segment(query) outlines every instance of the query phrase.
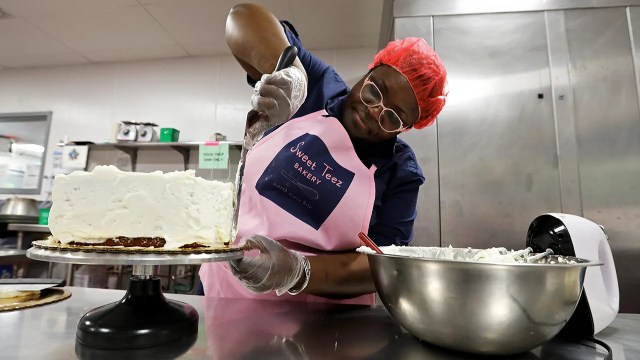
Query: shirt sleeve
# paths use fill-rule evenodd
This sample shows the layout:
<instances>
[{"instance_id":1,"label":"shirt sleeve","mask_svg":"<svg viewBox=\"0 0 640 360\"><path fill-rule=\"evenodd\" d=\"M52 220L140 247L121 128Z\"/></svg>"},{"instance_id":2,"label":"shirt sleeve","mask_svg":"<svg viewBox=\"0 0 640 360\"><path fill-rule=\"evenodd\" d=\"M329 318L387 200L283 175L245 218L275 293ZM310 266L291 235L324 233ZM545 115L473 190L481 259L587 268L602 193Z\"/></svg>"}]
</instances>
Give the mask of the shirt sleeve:
<instances>
[{"instance_id":1,"label":"shirt sleeve","mask_svg":"<svg viewBox=\"0 0 640 360\"><path fill-rule=\"evenodd\" d=\"M304 47L293 25L286 21L281 21L286 36L290 44L296 47L298 51L298 56L307 74L308 81L307 94L307 98L298 111L294 114L293 118L299 117L324 109L327 102L339 97L346 96L350 90L344 81L335 70L335 69L314 55ZM247 82L253 87L257 81L251 78L247 75Z\"/></svg>"},{"instance_id":2,"label":"shirt sleeve","mask_svg":"<svg viewBox=\"0 0 640 360\"><path fill-rule=\"evenodd\" d=\"M395 159L388 165L379 169L380 175L376 176L376 198L374 204L374 209L369 229L369 235L377 245L382 246L395 245L399 246L408 245L413 237L413 227L417 212L417 202L420 186L426 181L413 152L408 145L404 144L397 149Z\"/></svg>"}]
</instances>

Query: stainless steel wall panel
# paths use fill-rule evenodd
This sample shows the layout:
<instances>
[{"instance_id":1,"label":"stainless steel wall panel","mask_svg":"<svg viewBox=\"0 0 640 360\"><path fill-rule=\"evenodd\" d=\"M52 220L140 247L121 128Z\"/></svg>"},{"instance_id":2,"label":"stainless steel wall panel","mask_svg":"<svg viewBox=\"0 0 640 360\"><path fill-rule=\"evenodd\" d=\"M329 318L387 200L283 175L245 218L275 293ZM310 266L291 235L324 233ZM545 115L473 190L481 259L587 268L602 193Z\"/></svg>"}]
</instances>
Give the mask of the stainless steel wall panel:
<instances>
[{"instance_id":1,"label":"stainless steel wall panel","mask_svg":"<svg viewBox=\"0 0 640 360\"><path fill-rule=\"evenodd\" d=\"M552 99L556 137L556 141L559 163L560 188L562 212L578 215L583 215L580 180L578 164L578 153L574 111L575 107L573 99L573 92L570 81L568 43L565 24L564 11L550 11L545 13L552 87Z\"/></svg>"},{"instance_id":2,"label":"stainless steel wall panel","mask_svg":"<svg viewBox=\"0 0 640 360\"><path fill-rule=\"evenodd\" d=\"M640 218L640 214L638 214L638 207L640 207L640 202L636 201L635 209L630 212L635 212L635 218L626 232L631 236L623 246L621 253L618 256L618 273L629 271L629 274L624 275L622 280L624 287L622 290L622 308L624 311L640 313L640 273L636 264L640 258L640 232L638 223ZM636 91L638 95L639 107L640 105L640 7L628 7L626 10L631 42L635 73ZM635 166L631 162L631 169L635 169L636 174L640 165L640 157L636 152L635 161ZM634 189L637 198L639 190L636 186ZM636 182L640 182L640 176L635 175ZM632 117L629 122L634 122ZM635 138L640 140L640 135ZM627 229L625 224L623 229Z\"/></svg>"},{"instance_id":3,"label":"stainless steel wall panel","mask_svg":"<svg viewBox=\"0 0 640 360\"><path fill-rule=\"evenodd\" d=\"M438 121L436 124L424 129L401 134L401 138L408 142L414 151L426 178L426 182L421 188L418 201L418 213L414 228L414 239L411 244L415 246L440 246L439 174L438 165L437 130ZM403 18L395 19L394 26L395 38L401 38L411 36L424 38L433 47L433 25L431 16L423 18Z\"/></svg>"},{"instance_id":4,"label":"stainless steel wall panel","mask_svg":"<svg viewBox=\"0 0 640 360\"><path fill-rule=\"evenodd\" d=\"M434 17L434 39L437 50L448 70L450 89L448 102L439 119L438 134L440 174L441 228L442 245L481 247L502 246L521 249L525 243L526 230L533 219L541 213L561 210L556 143L551 100L550 78L544 13L521 13Z\"/></svg>"},{"instance_id":5,"label":"stainless steel wall panel","mask_svg":"<svg viewBox=\"0 0 640 360\"><path fill-rule=\"evenodd\" d=\"M439 118L435 134L430 134L435 145L424 149L420 132L411 133L408 138L418 155L428 177L439 170L440 224L441 245L484 247L495 246L522 247L528 225L540 212L559 211L580 215L605 226L614 255L620 284L622 312L640 312L640 273L636 264L640 256L640 43L640 1L634 0L491 2L436 0L432 1L396 0L394 4L395 31L405 28L396 37L425 33L433 25L434 44L449 72L450 92L447 105ZM431 223L434 219L424 215L432 213L436 191L431 178L421 195L421 208L416 230L418 238L430 230L428 237L436 236ZM430 158L434 147L438 152L438 158Z\"/></svg>"},{"instance_id":6,"label":"stainless steel wall panel","mask_svg":"<svg viewBox=\"0 0 640 360\"><path fill-rule=\"evenodd\" d=\"M424 38L431 47L434 47L433 38L433 17L427 16L428 17L410 18L398 18L394 19L395 39L398 39L411 36Z\"/></svg>"},{"instance_id":7,"label":"stainless steel wall panel","mask_svg":"<svg viewBox=\"0 0 640 360\"><path fill-rule=\"evenodd\" d=\"M636 89L638 94L638 100L640 106L640 7L627 7L626 9L630 40L631 40L632 53L632 57L634 64Z\"/></svg>"},{"instance_id":8,"label":"stainless steel wall panel","mask_svg":"<svg viewBox=\"0 0 640 360\"><path fill-rule=\"evenodd\" d=\"M393 39L394 27L393 4L393 0L383 0L382 15L378 44L379 50L385 47L389 41Z\"/></svg>"},{"instance_id":9,"label":"stainless steel wall panel","mask_svg":"<svg viewBox=\"0 0 640 360\"><path fill-rule=\"evenodd\" d=\"M640 0L555 0L551 1L545 0L531 0L525 1L503 0L482 1L474 0L395 0L393 6L393 12L396 17L417 16L431 16L497 13L553 10L583 8L618 7L622 6L640 6Z\"/></svg>"},{"instance_id":10,"label":"stainless steel wall panel","mask_svg":"<svg viewBox=\"0 0 640 360\"><path fill-rule=\"evenodd\" d=\"M621 311L626 312L640 312L640 275L636 264L640 255L640 115L626 8L611 8L607 9L573 10L565 11L565 17L569 49L571 80L574 93L576 128L578 142L580 177L584 216L604 226L614 254L621 290ZM632 19L631 24L637 24L637 13L634 8ZM638 35L637 27L632 31Z\"/></svg>"}]
</instances>

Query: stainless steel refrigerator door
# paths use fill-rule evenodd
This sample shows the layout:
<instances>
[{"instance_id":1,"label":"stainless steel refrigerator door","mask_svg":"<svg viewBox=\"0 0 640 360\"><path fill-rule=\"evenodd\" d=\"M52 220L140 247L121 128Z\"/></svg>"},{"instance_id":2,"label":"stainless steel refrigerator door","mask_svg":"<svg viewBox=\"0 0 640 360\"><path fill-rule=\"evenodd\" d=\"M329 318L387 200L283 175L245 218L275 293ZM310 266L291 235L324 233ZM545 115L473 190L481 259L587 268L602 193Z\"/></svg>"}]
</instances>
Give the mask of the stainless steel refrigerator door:
<instances>
[{"instance_id":1,"label":"stainless steel refrigerator door","mask_svg":"<svg viewBox=\"0 0 640 360\"><path fill-rule=\"evenodd\" d=\"M414 246L440 246L440 228L439 191L438 146L437 139L438 119L434 124L424 129L417 131L412 131L399 135L404 140L408 142L414 151L427 180L420 190L417 207L417 216L414 226L414 238L411 243ZM421 18L405 18L395 19L394 26L394 33L396 39L412 36L424 38L430 46L434 47L433 38L433 20L431 16Z\"/></svg>"},{"instance_id":2,"label":"stainless steel refrigerator door","mask_svg":"<svg viewBox=\"0 0 640 360\"><path fill-rule=\"evenodd\" d=\"M524 248L526 231L532 219L542 213L561 210L557 149L552 107L550 75L544 12L539 12L448 16L434 17L434 41L438 52L448 70L450 91L447 104L438 121L441 216L441 237L443 246L486 248L499 245L515 249Z\"/></svg>"},{"instance_id":3,"label":"stainless steel refrigerator door","mask_svg":"<svg viewBox=\"0 0 640 360\"><path fill-rule=\"evenodd\" d=\"M573 91L578 151L578 160L584 217L604 226L614 255L621 292L621 312L640 312L640 275L637 270L637 262L640 255L640 115L636 85L638 66L638 40L640 36L640 9L619 7L604 9L565 10L565 18L570 64L570 75ZM635 49L635 69L632 43ZM633 34L634 44L629 34Z\"/></svg>"}]
</instances>

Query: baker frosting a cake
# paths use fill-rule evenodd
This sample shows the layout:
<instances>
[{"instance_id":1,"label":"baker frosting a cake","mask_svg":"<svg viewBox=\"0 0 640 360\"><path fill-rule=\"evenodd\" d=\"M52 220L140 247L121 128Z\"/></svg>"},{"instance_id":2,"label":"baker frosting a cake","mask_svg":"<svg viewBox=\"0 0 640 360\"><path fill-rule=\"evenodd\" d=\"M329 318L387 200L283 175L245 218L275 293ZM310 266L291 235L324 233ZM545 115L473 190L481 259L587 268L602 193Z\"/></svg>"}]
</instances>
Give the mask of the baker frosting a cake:
<instances>
[{"instance_id":1,"label":"baker frosting a cake","mask_svg":"<svg viewBox=\"0 0 640 360\"><path fill-rule=\"evenodd\" d=\"M124 172L113 166L97 166L92 172L76 171L67 175L57 175L54 180L52 192L53 203L49 217L49 225L52 235L52 241L67 245L141 246L145 247L182 248L221 246L228 244L231 239L234 193L232 183L206 180L195 176L195 170L166 173L158 171L150 173Z\"/></svg>"}]
</instances>

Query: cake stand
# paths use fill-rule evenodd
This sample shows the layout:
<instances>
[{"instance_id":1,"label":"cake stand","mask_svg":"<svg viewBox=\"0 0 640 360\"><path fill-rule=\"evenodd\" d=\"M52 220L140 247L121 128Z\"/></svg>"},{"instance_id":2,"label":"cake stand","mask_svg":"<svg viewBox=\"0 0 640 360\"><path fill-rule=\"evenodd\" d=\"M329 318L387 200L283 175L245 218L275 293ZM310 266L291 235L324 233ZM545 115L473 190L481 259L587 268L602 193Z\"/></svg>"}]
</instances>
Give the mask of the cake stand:
<instances>
[{"instance_id":1,"label":"cake stand","mask_svg":"<svg viewBox=\"0 0 640 360\"><path fill-rule=\"evenodd\" d=\"M243 252L242 248L198 249L184 251L148 250L139 250L104 248L99 249L59 247L48 245L46 241L33 241L34 246L27 251L27 256L32 259L52 262L97 265L133 265L132 274L127 291L121 300L94 309L86 313L78 323L76 341L85 347L107 350L116 349L142 349L163 346L172 343L182 343L189 342L197 336L199 316L196 310L191 305L165 298L162 292L160 279L153 275L153 265L200 264L206 262L225 261L242 258Z\"/></svg>"}]
</instances>

